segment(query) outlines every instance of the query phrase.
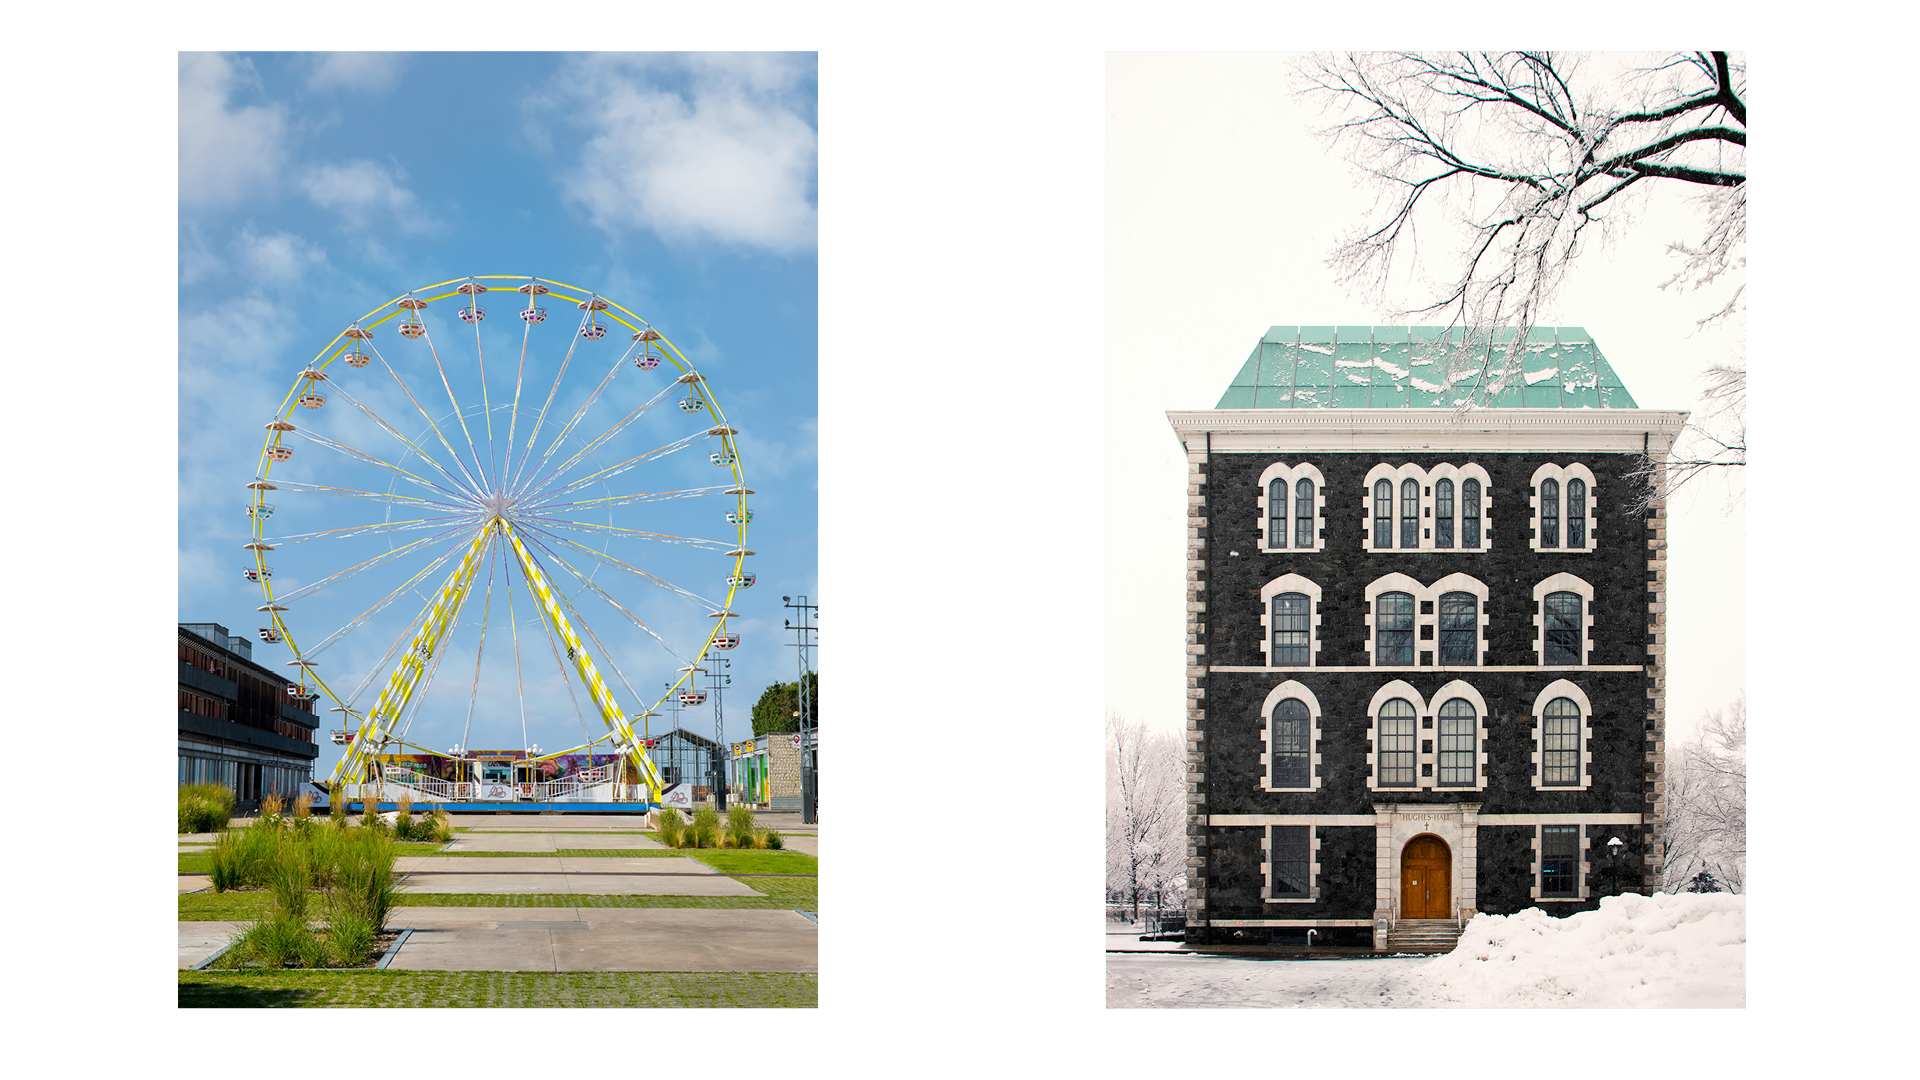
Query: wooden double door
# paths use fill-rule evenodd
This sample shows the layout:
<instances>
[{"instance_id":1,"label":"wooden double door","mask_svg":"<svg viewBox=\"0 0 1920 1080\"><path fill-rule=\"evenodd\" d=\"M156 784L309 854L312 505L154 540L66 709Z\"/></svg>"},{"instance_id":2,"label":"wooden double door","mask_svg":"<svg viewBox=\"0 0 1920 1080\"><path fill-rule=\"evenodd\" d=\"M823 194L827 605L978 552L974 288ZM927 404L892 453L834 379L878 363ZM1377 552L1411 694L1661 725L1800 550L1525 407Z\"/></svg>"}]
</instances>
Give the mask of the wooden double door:
<instances>
[{"instance_id":1,"label":"wooden double door","mask_svg":"<svg viewBox=\"0 0 1920 1080\"><path fill-rule=\"evenodd\" d=\"M1402 876L1401 889L1403 901L1401 919L1439 919L1452 917L1450 901L1451 853L1445 842L1432 835L1421 835L1408 842L1401 854Z\"/></svg>"}]
</instances>

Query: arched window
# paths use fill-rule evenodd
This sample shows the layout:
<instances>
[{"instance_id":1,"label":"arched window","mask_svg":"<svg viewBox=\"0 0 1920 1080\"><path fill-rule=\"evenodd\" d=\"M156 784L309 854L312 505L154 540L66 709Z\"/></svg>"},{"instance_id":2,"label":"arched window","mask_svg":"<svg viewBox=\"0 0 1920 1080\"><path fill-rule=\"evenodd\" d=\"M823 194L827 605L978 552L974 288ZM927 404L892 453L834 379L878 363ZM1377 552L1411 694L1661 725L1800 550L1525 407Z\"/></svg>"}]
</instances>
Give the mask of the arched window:
<instances>
[{"instance_id":1,"label":"arched window","mask_svg":"<svg viewBox=\"0 0 1920 1080\"><path fill-rule=\"evenodd\" d=\"M1539 534L1539 546L1544 548L1559 547L1559 484L1555 479L1542 480L1539 486L1540 519Z\"/></svg>"},{"instance_id":2,"label":"arched window","mask_svg":"<svg viewBox=\"0 0 1920 1080\"><path fill-rule=\"evenodd\" d=\"M1401 520L1400 547L1407 549L1417 549L1419 545L1419 519L1420 483L1410 477L1401 484Z\"/></svg>"},{"instance_id":3,"label":"arched window","mask_svg":"<svg viewBox=\"0 0 1920 1080\"><path fill-rule=\"evenodd\" d=\"M1272 548L1285 548L1287 544L1286 516L1287 508L1287 484L1284 478L1276 478L1269 483L1267 503L1268 509L1268 527L1267 532L1268 546Z\"/></svg>"},{"instance_id":4,"label":"arched window","mask_svg":"<svg viewBox=\"0 0 1920 1080\"><path fill-rule=\"evenodd\" d=\"M1316 518L1315 507L1315 490L1313 480L1302 478L1296 482L1296 504L1295 508L1296 540L1295 547L1302 550L1309 550L1314 547Z\"/></svg>"},{"instance_id":5,"label":"arched window","mask_svg":"<svg viewBox=\"0 0 1920 1080\"><path fill-rule=\"evenodd\" d=\"M1543 665L1581 665L1584 661L1582 645L1583 624L1582 615L1582 596L1573 592L1561 591L1548 594L1544 599L1544 611L1545 631Z\"/></svg>"},{"instance_id":6,"label":"arched window","mask_svg":"<svg viewBox=\"0 0 1920 1080\"><path fill-rule=\"evenodd\" d=\"M1374 660L1376 666L1409 665L1413 663L1414 617L1414 602L1411 594L1402 592L1383 593L1375 599L1375 618L1376 638Z\"/></svg>"},{"instance_id":7,"label":"arched window","mask_svg":"<svg viewBox=\"0 0 1920 1080\"><path fill-rule=\"evenodd\" d=\"M1578 478L1568 479L1566 487L1567 507L1566 529L1567 537L1567 547L1573 549L1584 548L1585 527L1587 514L1586 507L1586 487L1584 481Z\"/></svg>"},{"instance_id":8,"label":"arched window","mask_svg":"<svg viewBox=\"0 0 1920 1080\"><path fill-rule=\"evenodd\" d=\"M1477 479L1469 478L1463 481L1461 489L1462 512L1461 547L1469 549L1476 549L1480 547L1480 484Z\"/></svg>"},{"instance_id":9,"label":"arched window","mask_svg":"<svg viewBox=\"0 0 1920 1080\"><path fill-rule=\"evenodd\" d=\"M1581 717L1579 707L1570 699L1562 697L1552 700L1544 710L1541 749L1543 786L1578 786L1580 778L1580 739Z\"/></svg>"},{"instance_id":10,"label":"arched window","mask_svg":"<svg viewBox=\"0 0 1920 1080\"><path fill-rule=\"evenodd\" d=\"M1310 622L1311 610L1309 596L1296 592L1276 594L1272 599L1271 618L1272 635L1270 664L1274 666L1307 666L1310 662Z\"/></svg>"},{"instance_id":11,"label":"arched window","mask_svg":"<svg viewBox=\"0 0 1920 1080\"><path fill-rule=\"evenodd\" d=\"M1377 743L1379 767L1379 787L1413 787L1415 783L1415 710L1407 700L1395 698L1382 705L1378 716L1379 733Z\"/></svg>"},{"instance_id":12,"label":"arched window","mask_svg":"<svg viewBox=\"0 0 1920 1080\"><path fill-rule=\"evenodd\" d=\"M1452 479L1442 478L1435 482L1435 505L1434 538L1436 548L1452 548L1454 544L1454 487Z\"/></svg>"},{"instance_id":13,"label":"arched window","mask_svg":"<svg viewBox=\"0 0 1920 1080\"><path fill-rule=\"evenodd\" d=\"M1386 549L1392 547L1392 486L1390 481L1381 478L1374 486L1375 513L1373 545L1374 549Z\"/></svg>"},{"instance_id":14,"label":"arched window","mask_svg":"<svg viewBox=\"0 0 1920 1080\"><path fill-rule=\"evenodd\" d=\"M1270 786L1274 788L1306 788L1311 786L1310 769L1310 716L1307 704L1296 698L1287 698L1278 703L1273 712L1270 749L1271 771Z\"/></svg>"},{"instance_id":15,"label":"arched window","mask_svg":"<svg viewBox=\"0 0 1920 1080\"><path fill-rule=\"evenodd\" d=\"M1444 665L1477 665L1478 613L1476 596L1465 592L1449 592L1440 597L1439 612L1440 662Z\"/></svg>"},{"instance_id":16,"label":"arched window","mask_svg":"<svg viewBox=\"0 0 1920 1080\"><path fill-rule=\"evenodd\" d=\"M1443 703L1439 711L1439 786L1474 786L1477 761L1475 744L1477 719L1473 705L1464 699L1456 698Z\"/></svg>"}]
</instances>

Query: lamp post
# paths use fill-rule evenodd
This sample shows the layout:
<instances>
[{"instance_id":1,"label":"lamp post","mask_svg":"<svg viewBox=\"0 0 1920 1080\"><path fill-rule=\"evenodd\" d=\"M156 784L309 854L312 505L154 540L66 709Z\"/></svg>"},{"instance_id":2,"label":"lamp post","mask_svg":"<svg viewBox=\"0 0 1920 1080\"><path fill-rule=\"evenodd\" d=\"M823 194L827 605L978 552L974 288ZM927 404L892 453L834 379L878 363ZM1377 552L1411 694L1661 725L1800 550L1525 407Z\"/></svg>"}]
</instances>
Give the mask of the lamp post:
<instances>
[{"instance_id":1,"label":"lamp post","mask_svg":"<svg viewBox=\"0 0 1920 1080\"><path fill-rule=\"evenodd\" d=\"M1619 863L1619 857L1624 845L1622 840L1617 835L1610 838L1606 845L1609 853L1610 869L1612 880L1612 888L1609 895L1619 895L1621 891L1621 883Z\"/></svg>"},{"instance_id":2,"label":"lamp post","mask_svg":"<svg viewBox=\"0 0 1920 1080\"><path fill-rule=\"evenodd\" d=\"M808 695L806 677L810 670L810 649L813 644L812 636L818 630L810 621L817 613L817 606L808 604L803 594L795 604L790 597L782 596L783 605L798 612L798 622L783 620L785 627L796 632L798 655L799 677L796 687L799 709L799 727L801 758L801 806L803 823L816 824L817 779L814 766L814 743L812 729L817 718L813 717Z\"/></svg>"}]
</instances>

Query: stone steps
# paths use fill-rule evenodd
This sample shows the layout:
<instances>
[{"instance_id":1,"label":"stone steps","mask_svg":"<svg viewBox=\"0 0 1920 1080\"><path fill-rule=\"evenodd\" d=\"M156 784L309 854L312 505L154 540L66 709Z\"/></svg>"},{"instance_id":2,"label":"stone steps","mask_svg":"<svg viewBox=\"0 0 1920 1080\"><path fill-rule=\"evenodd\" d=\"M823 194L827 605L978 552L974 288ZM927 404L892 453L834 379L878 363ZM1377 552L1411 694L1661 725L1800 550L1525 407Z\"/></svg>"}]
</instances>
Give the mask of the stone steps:
<instances>
[{"instance_id":1,"label":"stone steps","mask_svg":"<svg viewBox=\"0 0 1920 1080\"><path fill-rule=\"evenodd\" d=\"M1390 951L1417 953L1449 953L1457 944L1462 928L1454 919L1434 920L1399 920L1387 934L1386 945Z\"/></svg>"}]
</instances>

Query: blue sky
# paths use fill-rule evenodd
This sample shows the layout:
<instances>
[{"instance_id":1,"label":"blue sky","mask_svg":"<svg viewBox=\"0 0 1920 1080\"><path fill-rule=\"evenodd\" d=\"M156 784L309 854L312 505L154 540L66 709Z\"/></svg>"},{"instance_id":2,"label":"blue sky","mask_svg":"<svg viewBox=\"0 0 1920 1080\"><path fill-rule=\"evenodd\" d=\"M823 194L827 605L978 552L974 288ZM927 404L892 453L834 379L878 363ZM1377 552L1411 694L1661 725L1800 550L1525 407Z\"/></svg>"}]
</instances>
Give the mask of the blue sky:
<instances>
[{"instance_id":1,"label":"blue sky","mask_svg":"<svg viewBox=\"0 0 1920 1080\"><path fill-rule=\"evenodd\" d=\"M242 576L250 530L245 484L256 477L264 429L300 373L347 324L409 290L467 275L530 275L581 286L625 307L661 331L705 377L737 436L754 515L749 537L756 586L737 595L726 737L746 737L751 705L766 684L795 677L780 596L817 595L816 65L812 54L267 54L181 54L179 194L179 620L220 623L255 640L254 658L283 671L288 648L258 642L260 589ZM522 701L530 739L549 751L571 746L603 729L578 687L570 697L516 577L512 621L495 610L477 662L479 610L467 610L413 722L412 740L427 746L520 746ZM454 412L423 347L393 335L390 323L373 342L395 373L331 365L329 405L293 416L296 423L400 465L410 452L352 407L356 401L413 438ZM552 320L528 333L529 385L549 386L571 340L577 346L555 410L574 407L611 366L618 372L580 424L582 435L659 393L673 374L613 364L632 343L623 329L592 345L574 340L575 305L547 300ZM462 410L480 427L477 347L485 357L518 355L522 296L493 292L479 345L442 300L426 316ZM286 617L306 651L451 546L443 542L295 601ZM342 697L366 679L451 567L448 563L326 651L319 670ZM652 704L677 664L581 583L578 612L605 644L625 681ZM706 598L724 598L725 560L709 551L600 536L595 548ZM269 557L278 592L295 589L423 534L396 532L284 546ZM270 537L381 523L391 503L284 489L271 494ZM688 601L605 569L588 577L683 652L711 622ZM393 475L300 440L273 477L387 493ZM656 503L612 524L709 539L729 536L719 498ZM724 478L700 444L610 484L607 494L683 489ZM711 422L673 408L677 393L606 445L638 454ZM496 362L486 383L501 421L514 372ZM683 725L710 735L712 703L683 716ZM339 752L327 743L315 770L323 778ZM527 391L521 423L535 420L539 394ZM512 669L514 625L521 635L519 672ZM622 704L629 696L596 656ZM484 570L471 597L482 608Z\"/></svg>"}]
</instances>

